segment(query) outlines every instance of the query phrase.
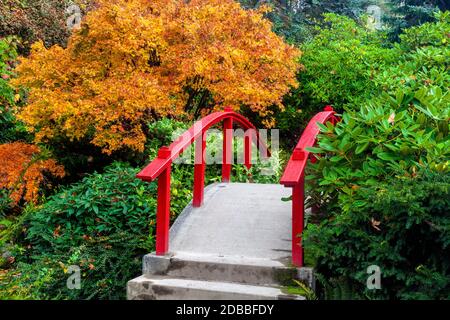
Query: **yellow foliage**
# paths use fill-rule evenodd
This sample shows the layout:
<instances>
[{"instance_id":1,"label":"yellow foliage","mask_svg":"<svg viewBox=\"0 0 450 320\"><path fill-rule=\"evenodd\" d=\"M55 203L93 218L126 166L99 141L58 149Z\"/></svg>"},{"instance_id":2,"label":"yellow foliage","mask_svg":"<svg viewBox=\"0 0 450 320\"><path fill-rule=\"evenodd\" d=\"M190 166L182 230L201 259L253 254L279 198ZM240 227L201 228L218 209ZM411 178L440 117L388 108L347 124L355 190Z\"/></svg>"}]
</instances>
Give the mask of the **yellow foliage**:
<instances>
[{"instance_id":1,"label":"yellow foliage","mask_svg":"<svg viewBox=\"0 0 450 320\"><path fill-rule=\"evenodd\" d=\"M65 175L63 166L57 164L55 160L51 159L44 159L39 157L40 151L39 147L21 142L15 142L0 145L0 187L10 191L10 197L14 204L18 204L22 198L28 202L35 202L37 199L40 185L44 182L44 173L46 172L56 177L62 177Z\"/></svg>"},{"instance_id":2,"label":"yellow foliage","mask_svg":"<svg viewBox=\"0 0 450 320\"><path fill-rule=\"evenodd\" d=\"M301 52L289 45L271 31L271 23L261 15L267 8L256 10L245 10L237 3L231 0L192 0L187 2L182 0L99 0L97 9L90 12L85 18L80 29L73 34L66 49L56 46L46 49L42 43L34 43L30 58L22 58L17 70L18 76L12 83L30 87L29 103L20 111L19 116L36 135L37 141L45 141L61 135L73 140L87 137L107 154L124 147L140 151L144 150L145 137L142 125L156 117L179 116L186 113L197 116L213 110L215 106L230 105L237 110L244 104L267 119L267 125L274 125L267 107L275 105L281 106L281 97L292 87L297 85L295 75L300 66L297 61Z\"/></svg>"}]
</instances>

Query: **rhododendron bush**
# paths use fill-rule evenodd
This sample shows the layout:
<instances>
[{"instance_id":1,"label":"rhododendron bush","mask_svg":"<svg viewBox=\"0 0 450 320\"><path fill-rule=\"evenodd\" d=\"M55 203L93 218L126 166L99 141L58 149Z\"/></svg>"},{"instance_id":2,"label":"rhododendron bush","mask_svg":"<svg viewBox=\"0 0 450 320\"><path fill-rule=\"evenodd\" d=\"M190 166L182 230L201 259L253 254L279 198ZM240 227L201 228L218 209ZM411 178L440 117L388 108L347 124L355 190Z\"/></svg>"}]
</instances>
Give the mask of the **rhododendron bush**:
<instances>
[{"instance_id":1,"label":"rhododendron bush","mask_svg":"<svg viewBox=\"0 0 450 320\"><path fill-rule=\"evenodd\" d=\"M245 10L237 3L231 0L195 0L187 2L178 0L107 0L99 0L97 9L87 14L80 28L70 38L66 50L56 45L47 50L41 42L34 43L30 57L22 59L17 69L18 77L12 82L17 86L22 85L29 88L29 100L18 116L34 134L38 142L63 137L73 140L85 138L108 154L125 147L138 151L143 151L146 138L143 125L150 120L167 116L178 117L184 116L197 117L227 104L237 110L242 106L247 106L264 118L267 126L273 125L270 106L277 105L282 108L281 97L296 85L295 74L299 68L298 59L300 51L289 45L271 31L271 23L263 18L266 8L255 10Z\"/></svg>"}]
</instances>

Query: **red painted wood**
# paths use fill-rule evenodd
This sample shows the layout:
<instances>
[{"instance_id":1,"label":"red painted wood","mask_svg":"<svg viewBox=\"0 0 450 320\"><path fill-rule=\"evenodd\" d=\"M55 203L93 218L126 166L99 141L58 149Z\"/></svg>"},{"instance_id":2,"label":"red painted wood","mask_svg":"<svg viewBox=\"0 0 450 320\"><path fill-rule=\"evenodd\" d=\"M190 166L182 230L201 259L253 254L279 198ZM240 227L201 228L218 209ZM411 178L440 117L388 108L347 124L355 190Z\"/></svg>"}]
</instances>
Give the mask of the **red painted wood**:
<instances>
[{"instance_id":1,"label":"red painted wood","mask_svg":"<svg viewBox=\"0 0 450 320\"><path fill-rule=\"evenodd\" d=\"M294 160L292 155L285 169L281 179L280 183L286 186L293 186L299 183L302 173L305 169L308 158L310 156L310 152L305 149L311 147L315 145L317 135L320 131L318 125L317 127L317 122L324 124L329 121L334 117L334 111L325 111L317 114L311 119L304 131L295 149L300 149L305 151L305 157L301 160Z\"/></svg>"},{"instance_id":2,"label":"red painted wood","mask_svg":"<svg viewBox=\"0 0 450 320\"><path fill-rule=\"evenodd\" d=\"M203 204L204 192L205 168L206 164L205 163L206 139L206 133L204 133L196 140L195 147L195 152L194 175L194 179L193 202L193 207L199 207Z\"/></svg>"},{"instance_id":3,"label":"red painted wood","mask_svg":"<svg viewBox=\"0 0 450 320\"><path fill-rule=\"evenodd\" d=\"M288 162L280 181L283 186L292 188L292 260L294 265L299 267L303 266L303 249L301 243L301 237L299 237L303 231L304 225L304 177L306 165L309 159L313 162L317 160L313 154L305 149L314 146L320 130L316 123L324 124L330 121L334 124L338 121L332 106L326 106L323 112L318 113L310 120L294 150Z\"/></svg>"},{"instance_id":4,"label":"red painted wood","mask_svg":"<svg viewBox=\"0 0 450 320\"><path fill-rule=\"evenodd\" d=\"M303 174L300 183L292 188L292 261L294 265L299 267L303 266L303 248L301 244L301 235L303 231L304 225L304 175Z\"/></svg>"},{"instance_id":5,"label":"red painted wood","mask_svg":"<svg viewBox=\"0 0 450 320\"><path fill-rule=\"evenodd\" d=\"M265 144L261 139L258 132L254 126L243 116L233 111L225 111L221 112L216 112L208 115L197 122L168 147L170 151L170 157L166 159L162 159L158 158L154 160L141 171L137 176L140 179L147 181L153 181L160 175L162 171L188 147L204 132L214 125L221 122L226 119L230 118L241 126L245 130L252 128L256 131L256 141L261 149L270 156L270 152Z\"/></svg>"},{"instance_id":6,"label":"red painted wood","mask_svg":"<svg viewBox=\"0 0 450 320\"><path fill-rule=\"evenodd\" d=\"M222 182L229 182L230 180L232 164L233 150L233 118L226 118L223 122L223 145L222 168Z\"/></svg>"},{"instance_id":7,"label":"red painted wood","mask_svg":"<svg viewBox=\"0 0 450 320\"><path fill-rule=\"evenodd\" d=\"M167 166L160 175L158 179L158 189L157 193L158 199L157 208L156 231L156 255L164 255L168 252L169 238L170 212L170 176L171 166Z\"/></svg>"},{"instance_id":8,"label":"red painted wood","mask_svg":"<svg viewBox=\"0 0 450 320\"><path fill-rule=\"evenodd\" d=\"M247 132L244 137L244 164L248 170L249 169L251 168L251 158L252 156L251 151L252 153L251 145L252 141L251 140L251 133L247 134ZM246 131L251 131L251 129L250 129Z\"/></svg>"}]
</instances>

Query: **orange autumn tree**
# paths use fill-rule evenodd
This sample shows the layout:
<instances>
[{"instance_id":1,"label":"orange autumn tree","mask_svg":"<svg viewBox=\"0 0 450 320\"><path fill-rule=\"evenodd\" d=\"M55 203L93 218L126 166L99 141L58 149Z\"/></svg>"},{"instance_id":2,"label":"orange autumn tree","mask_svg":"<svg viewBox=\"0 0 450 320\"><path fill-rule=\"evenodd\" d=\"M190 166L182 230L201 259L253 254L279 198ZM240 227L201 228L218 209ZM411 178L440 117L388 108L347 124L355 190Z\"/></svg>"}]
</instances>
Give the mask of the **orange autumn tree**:
<instances>
[{"instance_id":1,"label":"orange autumn tree","mask_svg":"<svg viewBox=\"0 0 450 320\"><path fill-rule=\"evenodd\" d=\"M41 42L34 44L29 58L22 58L17 70L19 76L12 82L17 86L22 85L29 88L29 102L20 112L18 116L35 135L37 142L46 141L61 136L73 140L85 138L108 154L124 147L143 152L146 138L143 127L149 120L166 116L180 116L186 114L193 117L212 111L215 107L229 105L238 110L242 106L247 106L264 118L268 126L273 125L268 107L276 105L282 108L281 97L297 85L295 75L299 67L298 60L301 52L289 45L271 31L271 23L262 16L267 9L245 10L233 0L127 0L99 0L96 8L86 16L80 28L71 37L66 49L56 46L46 49Z\"/></svg>"},{"instance_id":2,"label":"orange autumn tree","mask_svg":"<svg viewBox=\"0 0 450 320\"><path fill-rule=\"evenodd\" d=\"M42 155L39 147L21 142L14 142L12 143L0 144L0 189L4 189L8 191L9 197L16 206L22 199L28 202L36 202L38 198L39 188L45 181L45 175L46 173L56 177L62 177L65 175L64 168L54 160Z\"/></svg>"}]
</instances>

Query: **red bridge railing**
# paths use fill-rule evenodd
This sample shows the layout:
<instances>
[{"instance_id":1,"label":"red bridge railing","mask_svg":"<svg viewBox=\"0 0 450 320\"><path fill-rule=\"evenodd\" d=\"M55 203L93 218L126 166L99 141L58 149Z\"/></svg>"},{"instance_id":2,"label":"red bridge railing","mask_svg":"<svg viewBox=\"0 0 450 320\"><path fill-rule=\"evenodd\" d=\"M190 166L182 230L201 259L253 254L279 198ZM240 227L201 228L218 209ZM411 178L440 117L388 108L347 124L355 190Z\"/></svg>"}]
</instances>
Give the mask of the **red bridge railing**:
<instances>
[{"instance_id":1,"label":"red bridge railing","mask_svg":"<svg viewBox=\"0 0 450 320\"><path fill-rule=\"evenodd\" d=\"M283 186L292 188L292 264L299 267L303 266L303 248L301 242L301 236L304 226L304 177L306 165L309 159L314 163L317 159L307 151L306 148L313 147L316 143L317 136L320 130L316 123L324 124L328 122L335 124L338 120L332 107L328 105L323 111L317 114L310 120L294 150L288 162L280 182Z\"/></svg>"},{"instance_id":2,"label":"red bridge railing","mask_svg":"<svg viewBox=\"0 0 450 320\"><path fill-rule=\"evenodd\" d=\"M229 182L230 180L233 152L232 146L233 134L233 122L237 123L246 131L244 137L244 164L247 168L251 168L251 146L253 141L259 147L262 156L269 156L270 153L255 127L243 116L235 112L230 108L225 108L223 112L215 112L199 120L168 147L161 147L156 158L136 176L143 181L153 181L158 179L156 233L156 255L164 255L168 252L169 246L170 202L170 178L172 162L195 141L194 181L193 194L193 199L192 203L194 207L200 207L203 203L204 191L205 169L206 133L209 128L218 123L223 122L223 144L222 167L222 182Z\"/></svg>"}]
</instances>

